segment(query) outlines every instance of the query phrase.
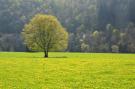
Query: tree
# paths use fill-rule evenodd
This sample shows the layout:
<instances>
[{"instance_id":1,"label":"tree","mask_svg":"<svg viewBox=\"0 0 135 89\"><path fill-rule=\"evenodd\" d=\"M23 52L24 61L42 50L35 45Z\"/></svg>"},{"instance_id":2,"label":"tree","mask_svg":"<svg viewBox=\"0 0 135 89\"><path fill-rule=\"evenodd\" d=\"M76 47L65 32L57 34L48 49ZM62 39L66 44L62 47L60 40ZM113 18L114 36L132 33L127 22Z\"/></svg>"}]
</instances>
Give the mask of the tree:
<instances>
[{"instance_id":1,"label":"tree","mask_svg":"<svg viewBox=\"0 0 135 89\"><path fill-rule=\"evenodd\" d=\"M51 51L64 51L66 49L68 41L68 34L57 19L56 17L50 15L38 14L27 24L26 24L23 30L22 35L24 39L24 41L29 48L30 49L36 51L44 51L45 56L43 57L48 57L48 52Z\"/></svg>"},{"instance_id":2,"label":"tree","mask_svg":"<svg viewBox=\"0 0 135 89\"><path fill-rule=\"evenodd\" d=\"M106 41L108 44L109 48L109 52L111 52L112 41L112 37L113 33L112 35L114 27L110 24L107 24L106 27L106 35L105 33L106 37Z\"/></svg>"},{"instance_id":3,"label":"tree","mask_svg":"<svg viewBox=\"0 0 135 89\"><path fill-rule=\"evenodd\" d=\"M119 47L116 45L114 45L110 48L112 48L112 52L114 53L118 53L119 51Z\"/></svg>"},{"instance_id":4,"label":"tree","mask_svg":"<svg viewBox=\"0 0 135 89\"><path fill-rule=\"evenodd\" d=\"M89 52L89 45L84 43L82 43L81 46L81 51L84 52Z\"/></svg>"}]
</instances>

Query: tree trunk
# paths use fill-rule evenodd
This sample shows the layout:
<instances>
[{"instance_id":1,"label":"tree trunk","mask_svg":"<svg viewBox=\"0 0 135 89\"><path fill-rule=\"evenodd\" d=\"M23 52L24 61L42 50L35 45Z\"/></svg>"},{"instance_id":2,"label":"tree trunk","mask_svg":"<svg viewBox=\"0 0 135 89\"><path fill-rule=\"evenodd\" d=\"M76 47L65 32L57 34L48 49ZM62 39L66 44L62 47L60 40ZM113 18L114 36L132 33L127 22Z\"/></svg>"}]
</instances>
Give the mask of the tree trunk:
<instances>
[{"instance_id":1,"label":"tree trunk","mask_svg":"<svg viewBox=\"0 0 135 89\"><path fill-rule=\"evenodd\" d=\"M45 51L44 54L44 58L48 58L48 51Z\"/></svg>"}]
</instances>

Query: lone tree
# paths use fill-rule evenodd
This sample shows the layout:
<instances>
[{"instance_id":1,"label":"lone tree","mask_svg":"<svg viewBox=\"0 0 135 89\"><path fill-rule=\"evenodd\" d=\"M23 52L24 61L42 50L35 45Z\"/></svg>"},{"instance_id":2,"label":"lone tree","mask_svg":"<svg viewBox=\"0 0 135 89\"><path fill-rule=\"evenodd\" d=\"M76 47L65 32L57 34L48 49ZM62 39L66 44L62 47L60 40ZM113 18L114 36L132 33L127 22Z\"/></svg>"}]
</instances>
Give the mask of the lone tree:
<instances>
[{"instance_id":1,"label":"lone tree","mask_svg":"<svg viewBox=\"0 0 135 89\"><path fill-rule=\"evenodd\" d=\"M51 51L63 51L67 48L68 38L68 34L64 28L62 26L56 17L50 15L38 14L27 24L26 24L23 30L22 35L24 39L25 44L29 47L28 48L34 51L43 51L45 55L44 56L46 59L48 56L48 52Z\"/></svg>"}]
</instances>

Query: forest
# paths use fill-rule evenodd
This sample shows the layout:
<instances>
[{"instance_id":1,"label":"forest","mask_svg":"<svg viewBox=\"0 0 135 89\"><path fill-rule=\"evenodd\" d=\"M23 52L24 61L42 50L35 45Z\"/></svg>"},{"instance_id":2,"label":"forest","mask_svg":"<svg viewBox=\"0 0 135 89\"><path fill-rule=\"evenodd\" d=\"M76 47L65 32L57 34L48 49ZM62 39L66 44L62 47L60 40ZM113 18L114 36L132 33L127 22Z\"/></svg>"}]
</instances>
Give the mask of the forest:
<instances>
[{"instance_id":1,"label":"forest","mask_svg":"<svg viewBox=\"0 0 135 89\"><path fill-rule=\"evenodd\" d=\"M134 12L135 6L135 0L0 0L0 51L16 51L20 52L25 51L30 51L27 47L23 42L23 40L21 37L21 33L23 29L25 24L28 23L30 19L34 16L39 13L48 14L56 16L64 27L65 27L69 34L69 38L68 47L65 51L72 52L104 52L109 53L107 52L120 53L135 53L135 10Z\"/></svg>"}]
</instances>

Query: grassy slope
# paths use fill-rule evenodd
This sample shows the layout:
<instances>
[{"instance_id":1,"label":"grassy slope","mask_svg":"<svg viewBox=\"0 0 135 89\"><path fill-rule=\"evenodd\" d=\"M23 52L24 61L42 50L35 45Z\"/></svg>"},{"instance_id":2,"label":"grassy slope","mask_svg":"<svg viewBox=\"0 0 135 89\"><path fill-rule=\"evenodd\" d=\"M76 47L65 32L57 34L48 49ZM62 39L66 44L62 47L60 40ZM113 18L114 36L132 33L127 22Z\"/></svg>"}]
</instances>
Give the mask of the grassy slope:
<instances>
[{"instance_id":1,"label":"grassy slope","mask_svg":"<svg viewBox=\"0 0 135 89\"><path fill-rule=\"evenodd\" d=\"M0 53L0 89L135 89L135 54L91 54L71 53L52 53L50 54L51 58L47 59L42 58L42 53Z\"/></svg>"}]
</instances>

